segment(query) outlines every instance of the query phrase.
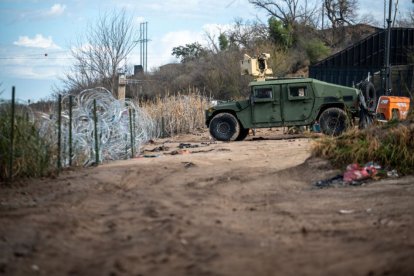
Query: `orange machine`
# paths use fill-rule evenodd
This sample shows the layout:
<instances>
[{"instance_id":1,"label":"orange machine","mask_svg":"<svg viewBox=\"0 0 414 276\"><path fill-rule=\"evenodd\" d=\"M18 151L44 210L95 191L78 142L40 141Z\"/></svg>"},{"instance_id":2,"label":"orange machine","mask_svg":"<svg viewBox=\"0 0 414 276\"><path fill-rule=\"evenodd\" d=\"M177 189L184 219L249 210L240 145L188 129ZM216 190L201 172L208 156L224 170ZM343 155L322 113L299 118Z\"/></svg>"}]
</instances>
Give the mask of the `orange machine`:
<instances>
[{"instance_id":1,"label":"orange machine","mask_svg":"<svg viewBox=\"0 0 414 276\"><path fill-rule=\"evenodd\" d=\"M393 119L402 120L406 119L410 106L410 98L406 97L388 96L381 96L378 101L376 112L380 119L383 119L388 121Z\"/></svg>"}]
</instances>

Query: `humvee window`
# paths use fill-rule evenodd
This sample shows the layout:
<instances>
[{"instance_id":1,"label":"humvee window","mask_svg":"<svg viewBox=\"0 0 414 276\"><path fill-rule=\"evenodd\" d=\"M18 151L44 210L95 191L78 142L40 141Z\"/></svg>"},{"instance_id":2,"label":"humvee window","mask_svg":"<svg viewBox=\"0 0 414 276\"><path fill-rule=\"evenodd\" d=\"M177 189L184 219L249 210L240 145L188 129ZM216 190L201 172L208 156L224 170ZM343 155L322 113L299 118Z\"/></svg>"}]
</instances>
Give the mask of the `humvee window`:
<instances>
[{"instance_id":1,"label":"humvee window","mask_svg":"<svg viewBox=\"0 0 414 276\"><path fill-rule=\"evenodd\" d=\"M302 87L290 87L289 90L289 97L295 98L299 97L303 97L307 96L306 93L306 86Z\"/></svg>"},{"instance_id":2,"label":"humvee window","mask_svg":"<svg viewBox=\"0 0 414 276\"><path fill-rule=\"evenodd\" d=\"M256 99L271 99L272 97L272 89L270 88L258 88L260 89L256 89L254 93Z\"/></svg>"}]
</instances>

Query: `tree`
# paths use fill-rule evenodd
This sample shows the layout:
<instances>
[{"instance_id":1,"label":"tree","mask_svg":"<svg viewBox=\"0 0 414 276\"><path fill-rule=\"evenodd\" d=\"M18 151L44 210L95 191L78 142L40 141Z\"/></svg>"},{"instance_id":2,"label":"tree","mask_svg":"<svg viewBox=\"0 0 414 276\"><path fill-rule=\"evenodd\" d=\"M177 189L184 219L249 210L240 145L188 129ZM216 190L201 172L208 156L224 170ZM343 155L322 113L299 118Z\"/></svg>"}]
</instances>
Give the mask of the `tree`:
<instances>
[{"instance_id":1,"label":"tree","mask_svg":"<svg viewBox=\"0 0 414 276\"><path fill-rule=\"evenodd\" d=\"M410 9L412 10L408 12L408 20L410 23L412 27L414 24L414 9Z\"/></svg>"},{"instance_id":2,"label":"tree","mask_svg":"<svg viewBox=\"0 0 414 276\"><path fill-rule=\"evenodd\" d=\"M412 9L407 12L402 14L401 18L397 19L396 18L395 26L401 27L405 27L410 28L414 27L414 8L410 8Z\"/></svg>"},{"instance_id":3,"label":"tree","mask_svg":"<svg viewBox=\"0 0 414 276\"><path fill-rule=\"evenodd\" d=\"M244 21L241 19L236 19L232 28L232 29L227 31L227 35L229 42L229 46L237 48L244 49L247 51L253 51L256 47L257 42L264 41L268 39L268 29L266 25L259 22Z\"/></svg>"},{"instance_id":4,"label":"tree","mask_svg":"<svg viewBox=\"0 0 414 276\"><path fill-rule=\"evenodd\" d=\"M333 29L346 25L354 24L357 18L357 12L358 4L357 0L324 0L324 7L326 11L326 15L331 23Z\"/></svg>"},{"instance_id":5,"label":"tree","mask_svg":"<svg viewBox=\"0 0 414 276\"><path fill-rule=\"evenodd\" d=\"M187 44L183 46L174 47L172 51L172 55L180 59L181 62L184 63L198 59L203 56L206 55L207 52L201 44L197 42L193 42L195 43Z\"/></svg>"},{"instance_id":6,"label":"tree","mask_svg":"<svg viewBox=\"0 0 414 276\"><path fill-rule=\"evenodd\" d=\"M290 26L283 26L282 22L274 17L270 17L268 21L269 30L269 34L271 39L275 44L280 46L286 49L292 46L293 40L293 39Z\"/></svg>"},{"instance_id":7,"label":"tree","mask_svg":"<svg viewBox=\"0 0 414 276\"><path fill-rule=\"evenodd\" d=\"M227 50L227 49L229 45L229 41L226 36L225 34L221 33L218 38L219 42L219 46L221 51L223 51Z\"/></svg>"},{"instance_id":8,"label":"tree","mask_svg":"<svg viewBox=\"0 0 414 276\"><path fill-rule=\"evenodd\" d=\"M301 0L303 1L295 0L275 0L271 1L267 0L249 0L249 3L255 6L255 7L263 9L268 12L269 15L276 18L282 22L284 26L294 26L300 21L305 22L309 22L310 18L316 11L316 6L311 8L309 7L308 0Z\"/></svg>"},{"instance_id":9,"label":"tree","mask_svg":"<svg viewBox=\"0 0 414 276\"><path fill-rule=\"evenodd\" d=\"M111 91L116 97L117 77L118 69L125 65L127 57L136 45L139 38L137 33L133 24L132 18L127 16L125 10L118 11L106 12L100 16L98 20L88 28L88 32L82 37L78 41L71 53L75 60L74 64L63 80L66 85L67 92L76 92L97 85L103 86Z\"/></svg>"}]
</instances>

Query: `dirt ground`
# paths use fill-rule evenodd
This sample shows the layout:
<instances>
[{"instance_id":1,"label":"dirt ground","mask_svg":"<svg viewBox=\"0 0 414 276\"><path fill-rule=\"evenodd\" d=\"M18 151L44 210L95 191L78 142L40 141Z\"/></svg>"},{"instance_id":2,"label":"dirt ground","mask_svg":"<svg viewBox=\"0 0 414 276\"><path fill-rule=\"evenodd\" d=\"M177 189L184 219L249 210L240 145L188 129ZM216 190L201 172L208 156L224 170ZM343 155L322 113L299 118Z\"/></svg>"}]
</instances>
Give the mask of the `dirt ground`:
<instances>
[{"instance_id":1,"label":"dirt ground","mask_svg":"<svg viewBox=\"0 0 414 276\"><path fill-rule=\"evenodd\" d=\"M370 275L414 275L414 176L368 182L360 186L343 186L321 189L314 187L315 181L339 174L326 161L310 157L311 139L302 138L276 139L281 135L277 132L265 138L229 143L211 143L206 135L176 137L172 140L162 139L147 145L143 157L105 164L98 167L66 170L54 179L40 179L17 182L13 188L0 188L0 274L9 275Z\"/></svg>"}]
</instances>

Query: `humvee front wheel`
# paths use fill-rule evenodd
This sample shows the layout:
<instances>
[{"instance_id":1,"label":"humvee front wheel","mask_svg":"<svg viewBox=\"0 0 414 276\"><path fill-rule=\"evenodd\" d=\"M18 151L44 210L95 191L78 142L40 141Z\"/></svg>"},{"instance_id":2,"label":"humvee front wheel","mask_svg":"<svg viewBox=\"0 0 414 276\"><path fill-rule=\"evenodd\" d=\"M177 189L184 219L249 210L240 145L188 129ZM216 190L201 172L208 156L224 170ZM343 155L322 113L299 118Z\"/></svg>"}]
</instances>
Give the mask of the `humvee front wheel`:
<instances>
[{"instance_id":1,"label":"humvee front wheel","mask_svg":"<svg viewBox=\"0 0 414 276\"><path fill-rule=\"evenodd\" d=\"M347 115L344 110L343 110L339 108L333 108L333 107L327 109L323 111L319 118L319 122L322 133L335 136L339 135L347 129L348 125Z\"/></svg>"},{"instance_id":2,"label":"humvee front wheel","mask_svg":"<svg viewBox=\"0 0 414 276\"><path fill-rule=\"evenodd\" d=\"M240 126L238 120L232 114L228 113L220 113L212 117L214 118L210 121L209 128L210 134L216 139L220 141L232 141L236 139L239 135L240 131Z\"/></svg>"}]
</instances>

